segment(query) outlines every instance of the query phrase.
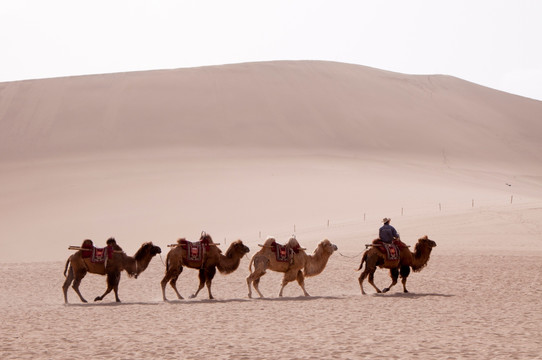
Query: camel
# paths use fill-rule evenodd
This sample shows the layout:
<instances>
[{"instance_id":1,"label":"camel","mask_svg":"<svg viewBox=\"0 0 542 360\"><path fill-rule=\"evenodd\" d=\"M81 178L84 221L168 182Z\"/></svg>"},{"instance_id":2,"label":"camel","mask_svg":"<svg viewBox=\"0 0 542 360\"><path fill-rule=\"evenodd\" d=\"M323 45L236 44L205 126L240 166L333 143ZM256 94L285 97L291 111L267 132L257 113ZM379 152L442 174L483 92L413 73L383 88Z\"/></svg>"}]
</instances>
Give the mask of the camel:
<instances>
[{"instance_id":1,"label":"camel","mask_svg":"<svg viewBox=\"0 0 542 360\"><path fill-rule=\"evenodd\" d=\"M400 256L398 260L390 261L383 252L374 246L364 252L358 271L363 267L364 261L366 265L359 278L359 282L362 294L366 294L363 288L363 281L368 276L368 280L378 293L387 292L396 284L400 274L402 281L404 294L409 292L406 288L406 283L411 267L414 272L420 272L427 264L433 247L436 247L436 243L425 236L418 240L413 253L406 247L400 250ZM392 279L391 285L381 291L374 283L374 274L377 267L390 269L390 275Z\"/></svg>"},{"instance_id":2,"label":"camel","mask_svg":"<svg viewBox=\"0 0 542 360\"><path fill-rule=\"evenodd\" d=\"M217 267L221 274L229 274L237 270L240 263L241 258L251 250L240 240L232 241L224 256L217 245L213 243L212 238L207 233L202 233L200 241L210 244L200 264L192 262L187 259L187 247L180 244L186 239L179 239L177 246L173 247L167 255L165 275L161 281L162 292L164 301L168 301L166 297L165 290L168 281L179 299L184 299L177 289L176 282L184 267L199 269L199 278L200 282L197 291L189 298L195 298L205 285L207 286L209 299L214 299L211 290L212 281L216 273Z\"/></svg>"},{"instance_id":3,"label":"camel","mask_svg":"<svg viewBox=\"0 0 542 360\"><path fill-rule=\"evenodd\" d=\"M320 242L312 255L307 255L303 249L299 247L297 240L293 237L289 239L288 246L293 249L298 249L298 253L294 252L290 261L278 261L275 253L272 249L272 245L276 240L270 236L266 241L262 247L262 249L253 256L249 265L250 274L246 279L248 287L248 297L251 298L252 294L251 283L260 297L264 298L259 289L259 283L262 276L269 270L284 273L281 289L278 296L282 298L284 286L296 279L305 296L310 296L306 290L304 284L305 277L315 276L321 273L325 268L330 257L338 248L327 239ZM254 262L254 273L251 269Z\"/></svg>"},{"instance_id":4,"label":"camel","mask_svg":"<svg viewBox=\"0 0 542 360\"><path fill-rule=\"evenodd\" d=\"M73 280L73 288L82 302L87 303L79 289L81 281L87 273L103 275L107 275L107 289L103 295L96 297L94 301L101 301L112 289L114 291L116 302L120 302L118 295L118 285L120 281L121 272L125 270L129 276L137 278L147 267L154 256L161 253L160 247L153 245L151 241L143 244L133 257L126 255L114 241L114 239L109 239L108 244L113 240L113 248L116 249L111 259L104 263L93 263L89 257L83 257L83 250L78 251L69 257L66 263L64 271L64 275L66 279L63 285L64 302L68 304L67 291Z\"/></svg>"}]
</instances>

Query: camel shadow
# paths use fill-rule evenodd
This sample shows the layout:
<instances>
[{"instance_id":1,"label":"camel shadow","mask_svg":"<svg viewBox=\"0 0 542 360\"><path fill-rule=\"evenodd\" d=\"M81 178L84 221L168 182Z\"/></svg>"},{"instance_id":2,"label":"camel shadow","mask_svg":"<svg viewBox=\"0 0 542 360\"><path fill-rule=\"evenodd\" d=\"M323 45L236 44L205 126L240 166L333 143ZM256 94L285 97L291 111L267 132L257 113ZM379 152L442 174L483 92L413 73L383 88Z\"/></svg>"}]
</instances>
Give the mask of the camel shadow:
<instances>
[{"instance_id":1,"label":"camel shadow","mask_svg":"<svg viewBox=\"0 0 542 360\"><path fill-rule=\"evenodd\" d=\"M408 293L398 292L396 293L374 293L373 296L382 297L404 298L407 299L415 299L427 297L454 297L455 295L446 294L432 293L414 293L410 292Z\"/></svg>"},{"instance_id":2,"label":"camel shadow","mask_svg":"<svg viewBox=\"0 0 542 360\"><path fill-rule=\"evenodd\" d=\"M246 302L250 300L246 299L238 299L232 298L234 299L198 299L200 300L194 299L180 299L168 300L161 303L168 304L185 304L189 305L211 303L209 304L216 303L227 303Z\"/></svg>"},{"instance_id":3,"label":"camel shadow","mask_svg":"<svg viewBox=\"0 0 542 360\"><path fill-rule=\"evenodd\" d=\"M323 299L341 299L341 298L333 296L298 296L296 297L275 297L265 298L267 297L261 298L257 298L249 299L250 302L250 300L263 301L309 301Z\"/></svg>"},{"instance_id":4,"label":"camel shadow","mask_svg":"<svg viewBox=\"0 0 542 360\"><path fill-rule=\"evenodd\" d=\"M119 306L142 305L146 306L151 305L159 305L162 303L160 302L89 302L87 303L73 303L63 304L64 306L69 307L110 307Z\"/></svg>"}]
</instances>

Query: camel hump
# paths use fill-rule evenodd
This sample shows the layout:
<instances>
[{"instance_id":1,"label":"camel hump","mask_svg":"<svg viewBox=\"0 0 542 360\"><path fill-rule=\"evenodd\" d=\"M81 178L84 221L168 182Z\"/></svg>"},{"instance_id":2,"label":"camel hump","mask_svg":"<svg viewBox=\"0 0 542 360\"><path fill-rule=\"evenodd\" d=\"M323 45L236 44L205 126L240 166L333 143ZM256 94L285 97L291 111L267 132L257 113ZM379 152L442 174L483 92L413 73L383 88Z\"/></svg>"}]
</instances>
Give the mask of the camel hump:
<instances>
[{"instance_id":1,"label":"camel hump","mask_svg":"<svg viewBox=\"0 0 542 360\"><path fill-rule=\"evenodd\" d=\"M295 237L295 235L288 240L288 244L292 249L296 249L300 248L300 247L299 243Z\"/></svg>"},{"instance_id":2,"label":"camel hump","mask_svg":"<svg viewBox=\"0 0 542 360\"><path fill-rule=\"evenodd\" d=\"M264 247L271 247L272 245L276 243L276 239L274 237L270 236L269 235L264 243Z\"/></svg>"},{"instance_id":3,"label":"camel hump","mask_svg":"<svg viewBox=\"0 0 542 360\"><path fill-rule=\"evenodd\" d=\"M89 239L85 239L83 242L81 247L83 248L87 248L92 249L93 247L93 241Z\"/></svg>"},{"instance_id":4,"label":"camel hump","mask_svg":"<svg viewBox=\"0 0 542 360\"><path fill-rule=\"evenodd\" d=\"M178 244L183 244L187 242L186 238L179 238L177 241Z\"/></svg>"}]
</instances>

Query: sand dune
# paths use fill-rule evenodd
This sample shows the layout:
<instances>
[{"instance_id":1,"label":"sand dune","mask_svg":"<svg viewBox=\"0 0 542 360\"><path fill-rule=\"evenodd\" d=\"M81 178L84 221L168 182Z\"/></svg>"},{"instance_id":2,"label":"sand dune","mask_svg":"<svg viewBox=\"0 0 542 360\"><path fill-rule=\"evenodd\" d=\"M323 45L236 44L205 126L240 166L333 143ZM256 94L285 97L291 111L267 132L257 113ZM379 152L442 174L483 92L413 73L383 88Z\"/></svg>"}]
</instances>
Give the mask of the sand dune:
<instances>
[{"instance_id":1,"label":"sand dune","mask_svg":"<svg viewBox=\"0 0 542 360\"><path fill-rule=\"evenodd\" d=\"M542 106L540 102L485 88L453 77L440 75L418 76L398 74L361 66L338 63L301 61L240 64L199 68L75 77L6 83L0 84L1 152L3 161L29 157L64 156L68 153L92 154L120 149L125 150L153 148L212 148L219 147L253 149L294 149L325 152L335 150L357 153L377 152L406 153L416 156L433 156L453 162L457 158L480 162L498 161L502 163L540 161L539 138L541 131Z\"/></svg>"},{"instance_id":2,"label":"sand dune","mask_svg":"<svg viewBox=\"0 0 542 360\"><path fill-rule=\"evenodd\" d=\"M285 61L0 83L0 261L3 275L0 279L1 359L110 357L111 348L119 358L177 357L238 359L303 358L533 358L539 357L541 324L538 288L542 250L542 102L496 91L446 75L411 76L355 65L315 61ZM70 306L62 305L63 264L71 252L66 248L90 237L99 246L111 235L131 254L142 242L152 241L166 250L180 236L195 241L203 229L224 245L240 237L255 252L268 234L284 242L294 232L301 244L311 250L325 237L339 246L322 275L306 281L311 298L303 298L296 284L287 285L284 299L277 299L280 275L266 274L260 287L268 300L246 298L247 258L233 275L216 277L213 291L217 301L199 299L162 303L159 284L165 267L157 257L139 280L121 280L121 306L114 305L112 295L102 304L79 305L70 288ZM438 244L426 269L409 277L409 296L400 292L400 285L389 294L361 296L355 271L365 244L376 238L382 217L388 216L410 246L425 233ZM90 274L83 281L83 293L90 297L103 293L104 278ZM184 295L195 289L196 272L186 269L179 281ZM382 287L389 283L387 272L379 270L375 281ZM211 338L213 346L197 347L202 338ZM105 339L113 340L115 344L93 345ZM297 335L295 341L285 338L287 331Z\"/></svg>"}]
</instances>

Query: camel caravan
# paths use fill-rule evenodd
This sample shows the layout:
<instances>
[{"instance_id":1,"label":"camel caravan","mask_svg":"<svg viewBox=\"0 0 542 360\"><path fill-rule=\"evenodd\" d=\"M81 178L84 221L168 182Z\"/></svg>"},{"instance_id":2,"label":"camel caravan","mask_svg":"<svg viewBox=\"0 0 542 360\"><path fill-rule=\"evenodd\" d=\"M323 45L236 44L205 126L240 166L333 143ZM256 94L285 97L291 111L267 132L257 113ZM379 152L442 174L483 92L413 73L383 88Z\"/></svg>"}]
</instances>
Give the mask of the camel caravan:
<instances>
[{"instance_id":1,"label":"camel caravan","mask_svg":"<svg viewBox=\"0 0 542 360\"><path fill-rule=\"evenodd\" d=\"M161 248L149 242L143 243L133 256L128 256L116 242L115 238L109 238L104 248L96 248L91 240L84 240L82 246L70 246L69 249L77 251L67 259L64 270L65 281L62 287L65 303L68 303L68 291L70 284L83 303L87 302L79 290L80 283L87 273L105 275L107 287L103 295L95 297L94 301L101 301L109 292L114 291L116 302L120 302L118 289L122 271L126 271L129 277L137 278L148 266L150 262L156 255L161 254ZM199 286L189 298L195 298L206 285L209 299L214 299L211 290L212 281L218 270L222 274L227 275L237 270L243 257L248 255L250 250L240 239L232 242L224 254L208 233L202 232L199 241L191 242L181 237L176 243L167 246L171 248L166 257L164 278L160 282L163 301L167 301L166 290L168 281L179 300L184 299L176 285L178 278L185 267L198 270ZM248 290L248 297L252 299L252 286L260 298L264 297L259 288L261 278L268 270L283 273L282 282L278 296L282 298L284 287L295 280L301 288L304 296L310 296L305 287L305 278L322 274L332 254L339 248L327 239L320 242L311 254L306 253L306 248L301 247L294 234L285 245L278 243L274 237L268 237L264 243L258 245L262 248L253 255L249 262L249 274L246 279ZM365 267L358 280L362 294L366 294L363 288L363 283L366 277L377 293L386 292L397 283L399 276L402 278L403 290L406 294L406 281L411 269L416 273L426 266L435 242L424 236L418 240L413 253L397 236L390 244L379 238L366 245L367 250L363 253L358 271ZM389 269L392 282L389 286L381 291L374 283L374 274L377 267Z\"/></svg>"}]
</instances>

